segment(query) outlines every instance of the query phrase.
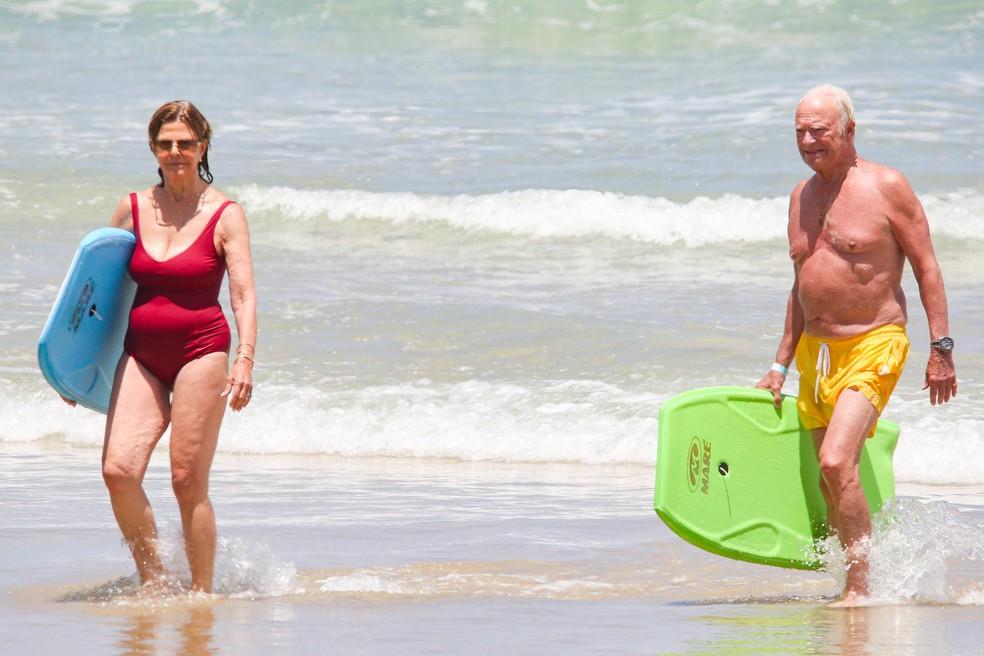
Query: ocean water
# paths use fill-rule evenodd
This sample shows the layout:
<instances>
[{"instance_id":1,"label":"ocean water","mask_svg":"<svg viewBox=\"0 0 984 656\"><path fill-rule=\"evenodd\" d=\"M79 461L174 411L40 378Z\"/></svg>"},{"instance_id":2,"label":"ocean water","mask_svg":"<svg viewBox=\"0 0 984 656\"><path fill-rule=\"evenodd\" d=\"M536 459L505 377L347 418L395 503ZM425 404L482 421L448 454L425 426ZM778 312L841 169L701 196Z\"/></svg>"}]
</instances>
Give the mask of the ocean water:
<instances>
[{"instance_id":1,"label":"ocean water","mask_svg":"<svg viewBox=\"0 0 984 656\"><path fill-rule=\"evenodd\" d=\"M977 127L984 116L984 11L975 2L710 0L704 2L455 0L266 3L255 0L0 0L0 349L0 590L5 590L0 646L19 654L43 637L53 649L81 643L84 653L125 653L126 645L169 653L205 648L242 654L263 645L308 653L333 636L349 651L459 652L508 627L514 651L733 654L784 635L795 653L825 653L830 644L852 644L858 653L974 653L970 640L984 635L979 613L984 476L984 376L980 250L984 243L984 151ZM773 359L792 275L783 233L788 192L807 173L796 152L791 118L806 89L826 81L845 87L856 103L860 155L903 170L925 206L946 282L960 391L955 403L933 409L922 387L928 338L915 281L907 271L912 356L885 415L904 428L895 463L901 493L890 532L875 546L893 566L878 585L882 607L844 622L821 607L837 587L836 574L805 575L735 564L699 552L671 536L650 510L659 403L681 390L712 384L754 384ZM242 202L251 224L259 299L257 388L249 411L225 418L213 488L224 545L220 601L130 603L128 564L98 477L102 417L64 406L36 372L34 344L79 237L106 222L119 196L157 180L144 135L151 111L172 98L191 98L212 122L215 184ZM149 483L162 522L174 522L162 446ZM96 618L91 643L67 637ZM368 626L391 616L377 643ZM950 550L928 540L935 526ZM268 643L250 625L272 627Z\"/></svg>"}]
</instances>

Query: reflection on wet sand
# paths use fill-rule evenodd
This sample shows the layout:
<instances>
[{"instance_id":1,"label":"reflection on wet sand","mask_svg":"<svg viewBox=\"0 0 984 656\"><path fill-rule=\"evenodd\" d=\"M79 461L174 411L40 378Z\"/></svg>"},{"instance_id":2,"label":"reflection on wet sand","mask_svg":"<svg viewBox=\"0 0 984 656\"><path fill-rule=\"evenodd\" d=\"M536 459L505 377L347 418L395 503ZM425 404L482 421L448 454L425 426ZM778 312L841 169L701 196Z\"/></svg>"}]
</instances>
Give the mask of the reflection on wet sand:
<instances>
[{"instance_id":1,"label":"reflection on wet sand","mask_svg":"<svg viewBox=\"0 0 984 656\"><path fill-rule=\"evenodd\" d=\"M118 653L122 656L134 656L154 653L157 634L158 619L152 615L138 615L130 618L128 625L122 632L117 643Z\"/></svg>"},{"instance_id":2,"label":"reflection on wet sand","mask_svg":"<svg viewBox=\"0 0 984 656\"><path fill-rule=\"evenodd\" d=\"M692 618L706 627L708 632L683 653L722 656L743 653L835 654L839 656L877 656L881 654L923 653L939 637L932 635L931 626L945 623L946 606L928 607L924 605L872 606L837 608L788 602L782 605L736 606L734 611L704 615Z\"/></svg>"},{"instance_id":3,"label":"reflection on wet sand","mask_svg":"<svg viewBox=\"0 0 984 656\"><path fill-rule=\"evenodd\" d=\"M187 613L187 619L181 627L181 647L178 652L186 656L198 656L217 652L212 647L213 630L215 619L214 613L211 607L199 607L190 609Z\"/></svg>"},{"instance_id":4,"label":"reflection on wet sand","mask_svg":"<svg viewBox=\"0 0 984 656\"><path fill-rule=\"evenodd\" d=\"M870 629L871 613L874 609L866 607L854 607L843 609L827 609L830 617L830 638L831 651L846 656L866 656L871 653L870 646ZM836 621L839 615L840 622Z\"/></svg>"},{"instance_id":5,"label":"reflection on wet sand","mask_svg":"<svg viewBox=\"0 0 984 656\"><path fill-rule=\"evenodd\" d=\"M205 656L219 652L213 645L214 611L210 606L195 606L182 610L180 618L174 616L174 611L141 611L129 617L120 631L116 653L120 656L143 656L161 654L179 654L183 656ZM177 640L168 639L161 634L171 633L167 630L173 626L179 636Z\"/></svg>"},{"instance_id":6,"label":"reflection on wet sand","mask_svg":"<svg viewBox=\"0 0 984 656\"><path fill-rule=\"evenodd\" d=\"M865 606L843 609L822 608L815 611L818 618L825 616L830 629L830 644L835 648L830 651L848 656L863 656L890 653L917 653L935 643L939 636L933 634L933 626L939 627L945 624L948 606L911 605Z\"/></svg>"},{"instance_id":7,"label":"reflection on wet sand","mask_svg":"<svg viewBox=\"0 0 984 656\"><path fill-rule=\"evenodd\" d=\"M140 586L135 576L117 578L104 583L62 593L54 599L61 603L80 603L102 615L108 614L120 619L120 626L112 641L114 648L112 653L122 656L177 654L184 656L202 656L219 652L213 645L215 618L214 605L219 597L196 593L174 593L165 589L150 589Z\"/></svg>"}]
</instances>

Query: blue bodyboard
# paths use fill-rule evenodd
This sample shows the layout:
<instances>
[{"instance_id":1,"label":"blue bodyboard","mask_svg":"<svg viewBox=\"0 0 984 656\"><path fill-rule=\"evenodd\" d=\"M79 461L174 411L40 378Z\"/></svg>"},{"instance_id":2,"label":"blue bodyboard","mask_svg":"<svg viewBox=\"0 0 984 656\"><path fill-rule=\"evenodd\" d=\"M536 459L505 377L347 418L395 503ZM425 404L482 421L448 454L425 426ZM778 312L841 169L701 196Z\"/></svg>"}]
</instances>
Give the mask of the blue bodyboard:
<instances>
[{"instance_id":1,"label":"blue bodyboard","mask_svg":"<svg viewBox=\"0 0 984 656\"><path fill-rule=\"evenodd\" d=\"M86 407L103 413L107 413L116 368L122 352L130 311L136 292L136 285L129 273L129 262L137 240L131 232L115 228L100 228L89 233L81 241L39 339L38 358L40 369L45 378L58 393Z\"/></svg>"}]
</instances>

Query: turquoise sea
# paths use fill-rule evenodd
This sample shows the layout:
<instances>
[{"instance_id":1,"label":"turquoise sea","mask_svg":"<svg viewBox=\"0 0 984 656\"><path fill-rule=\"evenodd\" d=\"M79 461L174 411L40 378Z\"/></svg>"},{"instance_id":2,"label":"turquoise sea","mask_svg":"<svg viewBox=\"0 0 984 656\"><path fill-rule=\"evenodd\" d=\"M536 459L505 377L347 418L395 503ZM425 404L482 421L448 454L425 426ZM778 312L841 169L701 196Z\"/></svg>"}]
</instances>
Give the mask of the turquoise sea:
<instances>
[{"instance_id":1,"label":"turquoise sea","mask_svg":"<svg viewBox=\"0 0 984 656\"><path fill-rule=\"evenodd\" d=\"M0 537L0 653L273 653L976 654L984 634L984 345L981 249L984 245L984 7L970 1L724 0L651 2L642 0L289 0L0 0ZM927 210L948 293L960 390L956 403L934 409L921 389L929 340L917 288L906 272L913 354L885 416L903 425L895 466L900 495L891 524L876 540L878 606L845 613L823 607L839 586L837 572L808 574L740 564L701 552L670 534L651 509L659 405L678 391L713 384L752 385L772 361L792 275L784 238L787 194L808 172L796 153L792 121L795 103L809 87L828 81L848 89L857 109L859 153L903 170ZM256 394L248 413L226 417L212 482L222 544L216 598L135 600L128 592L133 567L119 539L99 473L102 417L63 406L36 371L35 342L76 244L88 230L106 224L118 197L157 180L145 133L151 111L175 97L191 99L212 122L214 183L243 204L251 223L260 305ZM170 495L164 441L146 482L172 552L180 553L177 513Z\"/></svg>"}]
</instances>

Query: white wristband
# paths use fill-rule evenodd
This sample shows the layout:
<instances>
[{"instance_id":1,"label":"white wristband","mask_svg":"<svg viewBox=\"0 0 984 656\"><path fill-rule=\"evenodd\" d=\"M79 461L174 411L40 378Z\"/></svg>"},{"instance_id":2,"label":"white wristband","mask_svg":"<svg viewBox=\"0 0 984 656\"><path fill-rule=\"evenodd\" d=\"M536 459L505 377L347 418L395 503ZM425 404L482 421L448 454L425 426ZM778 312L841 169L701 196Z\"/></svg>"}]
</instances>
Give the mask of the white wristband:
<instances>
[{"instance_id":1,"label":"white wristband","mask_svg":"<svg viewBox=\"0 0 984 656\"><path fill-rule=\"evenodd\" d=\"M788 368L780 363L779 362L775 362L771 365L770 370L780 373L784 378L788 373Z\"/></svg>"}]
</instances>

